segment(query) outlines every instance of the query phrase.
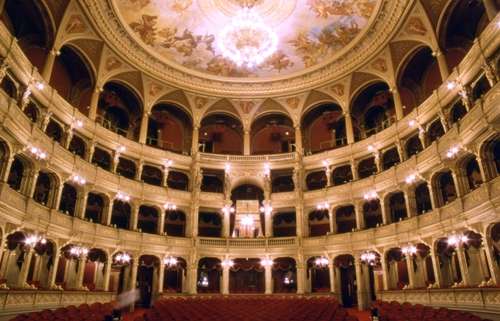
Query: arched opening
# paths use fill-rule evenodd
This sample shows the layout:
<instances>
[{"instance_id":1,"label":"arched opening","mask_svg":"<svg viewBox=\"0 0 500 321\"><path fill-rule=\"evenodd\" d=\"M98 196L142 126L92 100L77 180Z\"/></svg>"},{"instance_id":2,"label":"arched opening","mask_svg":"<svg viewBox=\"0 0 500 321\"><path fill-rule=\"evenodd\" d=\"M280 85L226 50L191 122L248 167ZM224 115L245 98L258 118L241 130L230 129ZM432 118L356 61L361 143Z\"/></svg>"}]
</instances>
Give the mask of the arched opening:
<instances>
[{"instance_id":1,"label":"arched opening","mask_svg":"<svg viewBox=\"0 0 500 321\"><path fill-rule=\"evenodd\" d=\"M353 100L351 108L353 121L353 125L357 130L355 131L356 141L363 139L383 130L384 129L389 127L395 120L395 113L393 97L387 84L381 82L377 82L367 86L358 93Z\"/></svg>"},{"instance_id":2,"label":"arched opening","mask_svg":"<svg viewBox=\"0 0 500 321\"><path fill-rule=\"evenodd\" d=\"M79 271L83 272L83 276L85 276L87 266L86 265L88 261L88 253L78 252L74 251L75 249L84 248L89 251L87 248L79 246L75 244L68 244L60 249L60 256L56 274L56 284L67 290L81 290L81 288L84 284L84 279L80 278ZM81 268L83 263L83 269Z\"/></svg>"},{"instance_id":3,"label":"arched opening","mask_svg":"<svg viewBox=\"0 0 500 321\"><path fill-rule=\"evenodd\" d=\"M346 205L348 206L343 206L338 208L335 213L335 216L337 231L338 234L343 233L348 233L353 231L356 227L356 218L354 206L350 205Z\"/></svg>"},{"instance_id":4,"label":"arched opening","mask_svg":"<svg viewBox=\"0 0 500 321\"><path fill-rule=\"evenodd\" d=\"M104 88L99 97L97 116L96 121L106 128L120 135L128 138L134 140L138 139L143 111L142 104L139 97L129 88L119 83L114 82L110 82L105 84Z\"/></svg>"},{"instance_id":5,"label":"arched opening","mask_svg":"<svg viewBox=\"0 0 500 321\"><path fill-rule=\"evenodd\" d=\"M481 160L485 174L488 181L500 175L500 138L494 137L489 139L484 142L481 146L480 150Z\"/></svg>"},{"instance_id":6,"label":"arched opening","mask_svg":"<svg viewBox=\"0 0 500 321\"><path fill-rule=\"evenodd\" d=\"M230 154L243 155L243 127L240 121L236 118L227 114L214 114L204 118L201 123L201 126L199 132L199 137L200 151L208 153L225 154Z\"/></svg>"},{"instance_id":7,"label":"arched opening","mask_svg":"<svg viewBox=\"0 0 500 321\"><path fill-rule=\"evenodd\" d=\"M271 193L289 192L294 191L295 188L293 178L293 169L286 169L282 170L271 170Z\"/></svg>"},{"instance_id":8,"label":"arched opening","mask_svg":"<svg viewBox=\"0 0 500 321\"><path fill-rule=\"evenodd\" d=\"M11 165L8 178L7 183L11 188L19 192L23 189L23 186L27 179L28 171L28 164L18 156L16 155Z\"/></svg>"},{"instance_id":9,"label":"arched opening","mask_svg":"<svg viewBox=\"0 0 500 321\"><path fill-rule=\"evenodd\" d=\"M103 222L103 216L106 203L105 199L102 195L95 193L89 192L87 198L87 202L85 210L85 218L93 222L99 223Z\"/></svg>"},{"instance_id":10,"label":"arched opening","mask_svg":"<svg viewBox=\"0 0 500 321\"><path fill-rule=\"evenodd\" d=\"M84 140L80 137L76 135L73 135L73 136L68 147L68 150L75 155L79 156L83 159L85 159L86 153L86 144Z\"/></svg>"},{"instance_id":11,"label":"arched opening","mask_svg":"<svg viewBox=\"0 0 500 321\"><path fill-rule=\"evenodd\" d=\"M387 251L386 255L387 265L388 271L384 271L388 274L388 284L390 290L400 290L409 285L409 280L407 264L405 257L400 247L396 248L393 248Z\"/></svg>"},{"instance_id":12,"label":"arched opening","mask_svg":"<svg viewBox=\"0 0 500 321\"><path fill-rule=\"evenodd\" d=\"M112 161L110 153L100 148L96 147L95 146L94 152L92 156L92 164L94 164L103 169L109 171L111 170L111 165Z\"/></svg>"},{"instance_id":13,"label":"arched opening","mask_svg":"<svg viewBox=\"0 0 500 321\"><path fill-rule=\"evenodd\" d=\"M480 234L470 230L463 232L464 239L461 244L463 247L467 266L466 273L468 280L469 286L476 286L483 282L491 278L490 271L488 264L489 264L484 256L483 238Z\"/></svg>"},{"instance_id":14,"label":"arched opening","mask_svg":"<svg viewBox=\"0 0 500 321\"><path fill-rule=\"evenodd\" d=\"M479 187L483 182L481 171L478 161L474 155L469 155L462 163L462 167L461 169L462 173L466 176L467 182L468 191L471 191Z\"/></svg>"},{"instance_id":15,"label":"arched opening","mask_svg":"<svg viewBox=\"0 0 500 321\"><path fill-rule=\"evenodd\" d=\"M120 201L121 200L114 200L113 203L112 213L111 220L111 225L115 226L117 228L124 229L128 229L130 225L131 209L130 205L128 203Z\"/></svg>"},{"instance_id":16,"label":"arched opening","mask_svg":"<svg viewBox=\"0 0 500 321\"><path fill-rule=\"evenodd\" d=\"M198 230L198 235L202 237L222 237L222 219L218 212L208 212L200 210L198 217L199 217Z\"/></svg>"},{"instance_id":17,"label":"arched opening","mask_svg":"<svg viewBox=\"0 0 500 321\"><path fill-rule=\"evenodd\" d=\"M374 157L370 157L360 161L358 165L358 175L360 179L366 178L370 176L375 175L377 172L377 166L375 162L375 158Z\"/></svg>"},{"instance_id":18,"label":"arched opening","mask_svg":"<svg viewBox=\"0 0 500 321\"><path fill-rule=\"evenodd\" d=\"M157 256L149 255L142 255L139 259L139 264L137 276L137 288L139 292L139 297L135 305L144 308L148 308L152 305L155 295L158 291L158 286L159 267L161 263Z\"/></svg>"},{"instance_id":19,"label":"arched opening","mask_svg":"<svg viewBox=\"0 0 500 321\"><path fill-rule=\"evenodd\" d=\"M430 193L428 185L426 182L423 182L416 186L415 191L416 208L417 212L418 215L423 214L427 212L432 210L432 202Z\"/></svg>"},{"instance_id":20,"label":"arched opening","mask_svg":"<svg viewBox=\"0 0 500 321\"><path fill-rule=\"evenodd\" d=\"M327 235L330 231L330 225L329 221L330 219L327 210L316 210L311 212L308 216L309 234L310 237Z\"/></svg>"},{"instance_id":21,"label":"arched opening","mask_svg":"<svg viewBox=\"0 0 500 321\"><path fill-rule=\"evenodd\" d=\"M224 184L225 174L223 170L207 169L203 169L203 176L201 186L201 191L205 192L218 193L224 193Z\"/></svg>"},{"instance_id":22,"label":"arched opening","mask_svg":"<svg viewBox=\"0 0 500 321\"><path fill-rule=\"evenodd\" d=\"M30 101L25 108L23 112L33 123L37 123L40 118L40 115L41 113L39 108L34 102Z\"/></svg>"},{"instance_id":23,"label":"arched opening","mask_svg":"<svg viewBox=\"0 0 500 321\"><path fill-rule=\"evenodd\" d=\"M13 233L8 235L6 241L6 253L2 257L2 266L6 266L4 274L3 272L3 277L7 286L12 287L16 287L18 284L19 273L22 267L27 256L26 253L25 241L26 237L25 232L17 231Z\"/></svg>"},{"instance_id":24,"label":"arched opening","mask_svg":"<svg viewBox=\"0 0 500 321\"><path fill-rule=\"evenodd\" d=\"M340 291L341 295L342 303L344 307L352 307L357 305L357 290L356 274L354 266L354 256L347 254L335 257L334 262L334 266L335 276L340 282Z\"/></svg>"},{"instance_id":25,"label":"arched opening","mask_svg":"<svg viewBox=\"0 0 500 321\"><path fill-rule=\"evenodd\" d=\"M245 259L237 258L233 260L234 264L230 267L229 280L229 289L230 293L264 293L265 289L265 277L264 268L261 264L261 260L256 258L247 258Z\"/></svg>"},{"instance_id":26,"label":"arched opening","mask_svg":"<svg viewBox=\"0 0 500 321\"><path fill-rule=\"evenodd\" d=\"M471 95L471 99L474 104L478 101L484 98L484 96L488 93L491 88L490 84L484 73L480 77L471 84L472 90Z\"/></svg>"},{"instance_id":27,"label":"arched opening","mask_svg":"<svg viewBox=\"0 0 500 321\"><path fill-rule=\"evenodd\" d=\"M426 244L420 243L415 246L417 251L411 258L413 260L414 272L414 283L413 287L418 289L419 288L427 288L431 284L435 284L435 279L434 272L431 255L431 249Z\"/></svg>"},{"instance_id":28,"label":"arched opening","mask_svg":"<svg viewBox=\"0 0 500 321\"><path fill-rule=\"evenodd\" d=\"M162 292L173 293L182 293L184 287L187 270L187 263L183 258L179 257L173 257L172 256L173 260L165 265L164 276L164 281L162 287Z\"/></svg>"},{"instance_id":29,"label":"arched opening","mask_svg":"<svg viewBox=\"0 0 500 321\"><path fill-rule=\"evenodd\" d=\"M310 282L310 289L312 293L323 292L330 292L330 280L328 264L324 264L323 260L326 258L318 257L312 257L307 260L307 278Z\"/></svg>"},{"instance_id":30,"label":"arched opening","mask_svg":"<svg viewBox=\"0 0 500 321\"><path fill-rule=\"evenodd\" d=\"M462 275L460 269L455 247L450 245L447 238L442 238L437 241L436 246L436 252L439 262L440 273L442 278L442 283L441 287L446 288L451 287L454 283L458 283L462 281Z\"/></svg>"},{"instance_id":31,"label":"arched opening","mask_svg":"<svg viewBox=\"0 0 500 321\"><path fill-rule=\"evenodd\" d=\"M54 198L56 191L56 180L54 175L46 172L40 171L36 182L33 196L33 200L45 206L50 207L52 206L52 202Z\"/></svg>"},{"instance_id":32,"label":"arched opening","mask_svg":"<svg viewBox=\"0 0 500 321\"><path fill-rule=\"evenodd\" d=\"M141 205L139 209L138 217L138 221L137 225L138 229L145 233L156 234L158 233L158 229L159 213L157 208L151 206Z\"/></svg>"},{"instance_id":33,"label":"arched opening","mask_svg":"<svg viewBox=\"0 0 500 321\"><path fill-rule=\"evenodd\" d=\"M251 154L257 155L268 154L287 153L293 151L292 147L295 143L295 133L292 120L284 115L278 114L271 114L260 117L252 123L250 135L251 143Z\"/></svg>"},{"instance_id":34,"label":"arched opening","mask_svg":"<svg viewBox=\"0 0 500 321\"><path fill-rule=\"evenodd\" d=\"M45 131L45 132L47 136L60 144L62 144L62 143L64 132L61 125L59 123L52 119L50 119L50 120Z\"/></svg>"},{"instance_id":35,"label":"arched opening","mask_svg":"<svg viewBox=\"0 0 500 321\"><path fill-rule=\"evenodd\" d=\"M18 97L18 89L15 82L14 81L8 73L3 79L1 83L0 82L0 87L7 95L7 96L16 101L17 101Z\"/></svg>"},{"instance_id":36,"label":"arched opening","mask_svg":"<svg viewBox=\"0 0 500 321\"><path fill-rule=\"evenodd\" d=\"M452 69L459 64L462 59L472 46L474 41L484 29L488 22L486 15L484 6L482 1L457 0L451 3L446 14L447 19L442 23L439 35L441 46L445 51L448 67Z\"/></svg>"},{"instance_id":37,"label":"arched opening","mask_svg":"<svg viewBox=\"0 0 500 321\"><path fill-rule=\"evenodd\" d=\"M64 183L61 196L59 207L59 211L71 216L75 216L76 212L75 213L77 203L78 195L77 189L73 186L71 184L65 183Z\"/></svg>"},{"instance_id":38,"label":"arched opening","mask_svg":"<svg viewBox=\"0 0 500 321\"><path fill-rule=\"evenodd\" d=\"M388 208L390 216L391 222L398 222L408 217L408 213L407 211L404 192L394 192L389 195L387 199L388 203Z\"/></svg>"},{"instance_id":39,"label":"arched opening","mask_svg":"<svg viewBox=\"0 0 500 321\"><path fill-rule=\"evenodd\" d=\"M405 108L403 110L405 115L409 114L413 109L423 103L432 93L436 89L441 85L442 81L440 71L436 59L433 55L432 50L428 47L420 47L411 54L407 59L404 66L399 72L398 82L397 84L399 93L400 93L402 104Z\"/></svg>"},{"instance_id":40,"label":"arched opening","mask_svg":"<svg viewBox=\"0 0 500 321\"><path fill-rule=\"evenodd\" d=\"M281 257L273 260L272 274L273 284L273 293L296 293L297 289L297 280L296 276L297 272L296 266L296 262L293 258L289 257Z\"/></svg>"},{"instance_id":41,"label":"arched opening","mask_svg":"<svg viewBox=\"0 0 500 321\"><path fill-rule=\"evenodd\" d=\"M144 165L142 171L141 176L141 180L148 184L159 186L161 186L163 181L163 176L164 174L162 170L157 167L148 165Z\"/></svg>"},{"instance_id":42,"label":"arched opening","mask_svg":"<svg viewBox=\"0 0 500 321\"><path fill-rule=\"evenodd\" d=\"M128 290L128 284L130 283L131 265L131 259L129 254L124 252L118 252L114 254L112 264L110 275L109 287L109 291L119 294L123 292ZM123 260L122 257L127 257L129 260Z\"/></svg>"},{"instance_id":43,"label":"arched opening","mask_svg":"<svg viewBox=\"0 0 500 321\"><path fill-rule=\"evenodd\" d=\"M326 187L327 183L327 178L324 170L319 170L321 171L316 171L309 173L306 177L306 185L308 190L316 190L321 189Z\"/></svg>"},{"instance_id":44,"label":"arched opening","mask_svg":"<svg viewBox=\"0 0 500 321\"><path fill-rule=\"evenodd\" d=\"M39 289L45 289L49 290L49 274L53 267L54 253L55 255L56 248L55 244L49 240L45 240L45 242L39 241L34 247L34 254L31 259L29 271L27 277L27 283Z\"/></svg>"},{"instance_id":45,"label":"arched opening","mask_svg":"<svg viewBox=\"0 0 500 321\"><path fill-rule=\"evenodd\" d=\"M365 228L374 228L379 226L383 224L383 220L382 211L379 199L375 199L365 202L363 205L363 216L365 224Z\"/></svg>"},{"instance_id":46,"label":"arched opening","mask_svg":"<svg viewBox=\"0 0 500 321\"><path fill-rule=\"evenodd\" d=\"M485 247L485 251L490 251L492 259L489 263L493 273L496 271L500 271L500 223L498 222L491 226L487 235Z\"/></svg>"},{"instance_id":47,"label":"arched opening","mask_svg":"<svg viewBox=\"0 0 500 321\"><path fill-rule=\"evenodd\" d=\"M450 124L454 124L458 122L467 114L467 110L463 103L462 99L458 99L450 108L449 117Z\"/></svg>"},{"instance_id":48,"label":"arched opening","mask_svg":"<svg viewBox=\"0 0 500 321\"><path fill-rule=\"evenodd\" d=\"M265 228L265 214L261 211L258 213L245 213L240 211L239 213L230 213L230 225L229 229L230 235L237 237L257 237L264 234ZM258 208L260 208L264 199L264 192L260 187L250 184L244 184L234 188L231 192L231 199L233 204L237 204L238 201L258 201ZM251 217L253 221L251 224L247 225L242 221L246 217Z\"/></svg>"},{"instance_id":49,"label":"arched opening","mask_svg":"<svg viewBox=\"0 0 500 321\"><path fill-rule=\"evenodd\" d=\"M420 139L418 135L418 134L409 138L406 143L405 149L407 154L407 158L411 158L412 156L416 155L422 151L423 147Z\"/></svg>"},{"instance_id":50,"label":"arched opening","mask_svg":"<svg viewBox=\"0 0 500 321\"><path fill-rule=\"evenodd\" d=\"M353 180L352 169L351 165L343 165L345 166L340 166L335 168L332 172L332 180L333 186L337 186L345 184L352 181Z\"/></svg>"},{"instance_id":51,"label":"arched opening","mask_svg":"<svg viewBox=\"0 0 500 321\"><path fill-rule=\"evenodd\" d=\"M400 163L400 158L399 153L396 147L394 147L384 152L382 156L382 161L383 169L386 170Z\"/></svg>"},{"instance_id":52,"label":"arched opening","mask_svg":"<svg viewBox=\"0 0 500 321\"><path fill-rule=\"evenodd\" d=\"M442 124L440 119L439 118L435 120L429 125L427 132L427 137L428 145L433 143L435 141L442 137L445 133L445 131Z\"/></svg>"},{"instance_id":53,"label":"arched opening","mask_svg":"<svg viewBox=\"0 0 500 321\"><path fill-rule=\"evenodd\" d=\"M293 212L285 212L275 213L272 218L273 230L272 235L275 237L289 237L296 236L296 214L293 210Z\"/></svg>"},{"instance_id":54,"label":"arched opening","mask_svg":"<svg viewBox=\"0 0 500 321\"><path fill-rule=\"evenodd\" d=\"M172 236L181 237L185 237L186 223L186 215L181 211L177 210L175 211L169 211L165 213L165 222L164 231L166 231L167 235Z\"/></svg>"},{"instance_id":55,"label":"arched opening","mask_svg":"<svg viewBox=\"0 0 500 321\"><path fill-rule=\"evenodd\" d=\"M154 106L151 111L148 122L147 144L156 147L178 153L185 154L189 154L191 150L192 138L192 122L190 116L181 108L172 104L161 103Z\"/></svg>"},{"instance_id":56,"label":"arched opening","mask_svg":"<svg viewBox=\"0 0 500 321\"><path fill-rule=\"evenodd\" d=\"M116 172L119 176L120 175L129 179L133 179L136 177L136 173L137 169L136 168L136 164L134 161L121 157L119 157L118 163L116 168Z\"/></svg>"},{"instance_id":57,"label":"arched opening","mask_svg":"<svg viewBox=\"0 0 500 321\"><path fill-rule=\"evenodd\" d=\"M55 60L50 81L50 86L55 89L66 101L79 110L83 114L88 115L88 110L93 92L94 86L94 79L92 70L90 65L84 57L78 50L71 46L65 45L60 49L60 53Z\"/></svg>"},{"instance_id":58,"label":"arched opening","mask_svg":"<svg viewBox=\"0 0 500 321\"><path fill-rule=\"evenodd\" d=\"M197 293L220 293L220 285L221 281L222 273L221 261L216 258L201 258L198 263L197 278Z\"/></svg>"},{"instance_id":59,"label":"arched opening","mask_svg":"<svg viewBox=\"0 0 500 321\"><path fill-rule=\"evenodd\" d=\"M102 249L93 248L89 250L85 264L85 266L82 285L91 291L104 291L105 282L104 278L106 263L107 265L107 255Z\"/></svg>"},{"instance_id":60,"label":"arched opening","mask_svg":"<svg viewBox=\"0 0 500 321\"><path fill-rule=\"evenodd\" d=\"M301 123L301 129L303 133L303 140L305 152L307 154L311 154L340 147L347 144L347 137L345 123L345 119L341 108L338 104L332 103L317 106L308 111L303 117Z\"/></svg>"},{"instance_id":61,"label":"arched opening","mask_svg":"<svg viewBox=\"0 0 500 321\"><path fill-rule=\"evenodd\" d=\"M189 178L185 173L177 171L171 170L170 169L167 179L167 183L168 187L179 190L187 191L189 187Z\"/></svg>"},{"instance_id":62,"label":"arched opening","mask_svg":"<svg viewBox=\"0 0 500 321\"><path fill-rule=\"evenodd\" d=\"M437 198L439 206L443 206L455 200L457 197L456 187L454 181L451 170L446 170L437 174L433 182L433 187L435 190L435 194Z\"/></svg>"},{"instance_id":63,"label":"arched opening","mask_svg":"<svg viewBox=\"0 0 500 321\"><path fill-rule=\"evenodd\" d=\"M2 19L5 25L12 35L16 37L19 45L29 60L39 70L43 70L44 65L48 54L52 48L54 39L54 31L48 11L42 3L38 1L28 0L9 0L5 1Z\"/></svg>"}]
</instances>

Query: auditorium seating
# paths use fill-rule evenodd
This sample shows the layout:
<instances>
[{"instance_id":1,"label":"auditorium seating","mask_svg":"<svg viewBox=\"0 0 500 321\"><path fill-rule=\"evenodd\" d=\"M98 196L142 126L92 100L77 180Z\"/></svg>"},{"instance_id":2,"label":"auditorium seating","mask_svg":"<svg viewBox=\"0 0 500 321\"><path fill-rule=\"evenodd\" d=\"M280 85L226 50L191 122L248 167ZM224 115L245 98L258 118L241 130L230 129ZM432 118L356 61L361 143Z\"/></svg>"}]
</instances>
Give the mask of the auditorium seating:
<instances>
[{"instance_id":1,"label":"auditorium seating","mask_svg":"<svg viewBox=\"0 0 500 321\"><path fill-rule=\"evenodd\" d=\"M179 298L168 298L157 301L152 309L146 312L143 317L136 318L134 321L247 321L255 320L266 321L358 321L356 317L348 316L346 312L334 298L324 297L302 297L292 296L270 297L260 296L256 297L250 296L238 296L236 297L209 297Z\"/></svg>"},{"instance_id":2,"label":"auditorium seating","mask_svg":"<svg viewBox=\"0 0 500 321\"><path fill-rule=\"evenodd\" d=\"M10 320L13 321L103 321L105 316L111 314L115 304L110 302L103 304L97 302L90 305L86 304L83 304L77 307L71 305L71 306L50 310L46 309L38 312L33 312L26 314L21 314Z\"/></svg>"},{"instance_id":3,"label":"auditorium seating","mask_svg":"<svg viewBox=\"0 0 500 321\"><path fill-rule=\"evenodd\" d=\"M390 302L376 301L372 305L378 309L380 321L492 321L490 320L484 320L468 312L452 310L445 308L433 308L419 304L413 305L407 302L401 304L395 301Z\"/></svg>"}]
</instances>

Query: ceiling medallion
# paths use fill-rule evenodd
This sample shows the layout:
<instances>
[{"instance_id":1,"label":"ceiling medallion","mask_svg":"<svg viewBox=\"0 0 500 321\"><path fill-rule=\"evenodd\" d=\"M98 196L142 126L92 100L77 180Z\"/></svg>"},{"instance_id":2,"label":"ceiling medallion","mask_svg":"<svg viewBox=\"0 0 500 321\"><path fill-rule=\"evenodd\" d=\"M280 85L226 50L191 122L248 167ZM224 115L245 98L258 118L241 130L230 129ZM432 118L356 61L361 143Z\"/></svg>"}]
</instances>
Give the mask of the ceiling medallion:
<instances>
[{"instance_id":1,"label":"ceiling medallion","mask_svg":"<svg viewBox=\"0 0 500 321\"><path fill-rule=\"evenodd\" d=\"M239 11L229 24L222 30L217 38L217 45L223 56L233 61L239 67L244 66L248 68L253 68L261 64L277 50L278 44L278 37L276 33L262 21L261 17L250 7L246 6Z\"/></svg>"}]
</instances>

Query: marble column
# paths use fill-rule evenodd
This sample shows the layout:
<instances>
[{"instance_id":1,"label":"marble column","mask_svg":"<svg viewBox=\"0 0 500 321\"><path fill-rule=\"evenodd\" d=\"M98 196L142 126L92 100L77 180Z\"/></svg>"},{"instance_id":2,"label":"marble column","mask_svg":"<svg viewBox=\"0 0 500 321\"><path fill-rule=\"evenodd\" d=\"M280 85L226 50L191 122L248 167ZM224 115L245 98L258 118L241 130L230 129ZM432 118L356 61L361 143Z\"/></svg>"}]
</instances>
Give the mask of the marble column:
<instances>
[{"instance_id":1,"label":"marble column","mask_svg":"<svg viewBox=\"0 0 500 321\"><path fill-rule=\"evenodd\" d=\"M164 278L165 268L165 264L162 263L164 262L160 262L158 280L158 293L161 294L163 293L164 285Z\"/></svg>"},{"instance_id":2,"label":"marble column","mask_svg":"<svg viewBox=\"0 0 500 321\"><path fill-rule=\"evenodd\" d=\"M110 278L111 271L112 265L112 259L111 257L107 260L104 272L103 283L103 291L107 292L108 290L109 292Z\"/></svg>"},{"instance_id":3,"label":"marble column","mask_svg":"<svg viewBox=\"0 0 500 321\"><path fill-rule=\"evenodd\" d=\"M405 256L406 264L408 272L409 285L407 286L411 289L415 288L415 283L416 285L415 278L415 271L414 267L413 255L409 254L406 254Z\"/></svg>"},{"instance_id":4,"label":"marble column","mask_svg":"<svg viewBox=\"0 0 500 321\"><path fill-rule=\"evenodd\" d=\"M30 286L26 283L31 263L32 257L33 259L34 250L31 246L29 248L25 254L24 258L19 274L18 273L17 288L19 288L24 289L29 287Z\"/></svg>"},{"instance_id":5,"label":"marble column","mask_svg":"<svg viewBox=\"0 0 500 321\"><path fill-rule=\"evenodd\" d=\"M400 94L396 87L392 87L391 90L393 96L395 108L396 118L398 120L402 120L400 119L404 118L404 112Z\"/></svg>"},{"instance_id":6,"label":"marble column","mask_svg":"<svg viewBox=\"0 0 500 321\"><path fill-rule=\"evenodd\" d=\"M330 288L330 292L333 293L337 292L336 291L336 287L335 268L333 260L329 260L328 268L329 270Z\"/></svg>"},{"instance_id":7,"label":"marble column","mask_svg":"<svg viewBox=\"0 0 500 321\"><path fill-rule=\"evenodd\" d=\"M102 88L96 85L92 94L89 109L88 118L94 121L96 120L97 114L99 97L101 92L102 92Z\"/></svg>"},{"instance_id":8,"label":"marble column","mask_svg":"<svg viewBox=\"0 0 500 321\"><path fill-rule=\"evenodd\" d=\"M352 117L350 113L347 112L344 114L345 118L346 133L347 139L347 143L349 144L353 144L355 141L354 130L353 128Z\"/></svg>"},{"instance_id":9,"label":"marble column","mask_svg":"<svg viewBox=\"0 0 500 321\"><path fill-rule=\"evenodd\" d=\"M137 257L138 258L133 258L133 259L131 263L130 277L129 282L129 289L130 291L134 291L136 289L137 279L138 268L139 262L139 258ZM132 302L130 306L130 311L134 311L135 306L135 302Z\"/></svg>"},{"instance_id":10,"label":"marble column","mask_svg":"<svg viewBox=\"0 0 500 321\"><path fill-rule=\"evenodd\" d=\"M229 276L230 270L229 272L230 267L228 266L223 266L222 275L222 294L226 295L229 294Z\"/></svg>"},{"instance_id":11,"label":"marble column","mask_svg":"<svg viewBox=\"0 0 500 321\"><path fill-rule=\"evenodd\" d=\"M56 57L59 53L59 52L56 48L52 48L49 52L46 58L46 60L42 70L42 74L41 74L46 83L49 84L51 80L51 77Z\"/></svg>"},{"instance_id":12,"label":"marble column","mask_svg":"<svg viewBox=\"0 0 500 321\"><path fill-rule=\"evenodd\" d=\"M158 224L157 229L157 234L162 235L165 233L166 233L165 225L165 221L167 213L164 211L160 211L159 216Z\"/></svg>"},{"instance_id":13,"label":"marble column","mask_svg":"<svg viewBox=\"0 0 500 321\"><path fill-rule=\"evenodd\" d=\"M384 252L381 256L380 260L382 269L382 273L383 289L385 291L389 290L388 273L389 273L387 261L385 254Z\"/></svg>"},{"instance_id":14,"label":"marble column","mask_svg":"<svg viewBox=\"0 0 500 321\"><path fill-rule=\"evenodd\" d=\"M442 51L438 49L438 50L434 52L434 56L435 56L437 61L441 76L443 83L448 78L449 74L449 68L447 63L446 58Z\"/></svg>"},{"instance_id":15,"label":"marble column","mask_svg":"<svg viewBox=\"0 0 500 321\"><path fill-rule=\"evenodd\" d=\"M265 268L265 294L272 294L273 292L273 288L272 269L272 265L266 265Z\"/></svg>"},{"instance_id":16,"label":"marble column","mask_svg":"<svg viewBox=\"0 0 500 321\"><path fill-rule=\"evenodd\" d=\"M248 129L244 129L244 138L243 143L244 151L244 155L250 155L251 146L250 145L250 133Z\"/></svg>"},{"instance_id":17,"label":"marble column","mask_svg":"<svg viewBox=\"0 0 500 321\"><path fill-rule=\"evenodd\" d=\"M191 147L191 155L195 155L198 153L199 149L199 126L197 125L196 124L193 128L192 138Z\"/></svg>"},{"instance_id":18,"label":"marble column","mask_svg":"<svg viewBox=\"0 0 500 321\"><path fill-rule=\"evenodd\" d=\"M455 249L459 264L461 275L462 277L462 281L465 287L471 285L470 277L469 272L469 268L467 262L465 253L465 249L463 246L463 244L459 244Z\"/></svg>"},{"instance_id":19,"label":"marble column","mask_svg":"<svg viewBox=\"0 0 500 321\"><path fill-rule=\"evenodd\" d=\"M56 285L56 279L60 256L60 249L56 248L53 255L53 260L52 265L50 268L48 276L48 288L50 289L54 289Z\"/></svg>"},{"instance_id":20,"label":"marble column","mask_svg":"<svg viewBox=\"0 0 500 321\"><path fill-rule=\"evenodd\" d=\"M336 217L335 217L333 209L331 206L329 206L328 211L329 220L330 232L331 234L335 234L337 231Z\"/></svg>"},{"instance_id":21,"label":"marble column","mask_svg":"<svg viewBox=\"0 0 500 321\"><path fill-rule=\"evenodd\" d=\"M354 263L355 267L356 278L357 288L357 293L358 309L361 311L366 309L367 307L366 296L366 289L363 271L362 270L362 266L360 260L357 258Z\"/></svg>"},{"instance_id":22,"label":"marble column","mask_svg":"<svg viewBox=\"0 0 500 321\"><path fill-rule=\"evenodd\" d=\"M306 272L305 263L299 262L297 262L297 294L304 294L305 292Z\"/></svg>"},{"instance_id":23,"label":"marble column","mask_svg":"<svg viewBox=\"0 0 500 321\"><path fill-rule=\"evenodd\" d=\"M435 250L431 249L431 252L430 252L433 270L434 274L435 284L440 288L444 286L443 281L443 279L440 266L439 258L438 256L435 252Z\"/></svg>"},{"instance_id":24,"label":"marble column","mask_svg":"<svg viewBox=\"0 0 500 321\"><path fill-rule=\"evenodd\" d=\"M363 200L356 200L354 204L355 208L356 228L357 230L361 230L365 228L364 212L363 208L364 202Z\"/></svg>"},{"instance_id":25,"label":"marble column","mask_svg":"<svg viewBox=\"0 0 500 321\"><path fill-rule=\"evenodd\" d=\"M296 125L295 127L294 125L295 139L295 144L296 152L298 152L300 154L304 153L303 152L303 141L302 136L301 129L300 125Z\"/></svg>"},{"instance_id":26,"label":"marble column","mask_svg":"<svg viewBox=\"0 0 500 321\"><path fill-rule=\"evenodd\" d=\"M129 224L129 228L132 232L133 231L137 230L138 226L138 220L139 214L140 204L136 203L133 203L131 207L132 207L131 212L132 212L131 215Z\"/></svg>"},{"instance_id":27,"label":"marble column","mask_svg":"<svg viewBox=\"0 0 500 321\"><path fill-rule=\"evenodd\" d=\"M150 112L145 112L142 117L140 127L139 143L144 144L146 144L148 128L148 125Z\"/></svg>"}]
</instances>

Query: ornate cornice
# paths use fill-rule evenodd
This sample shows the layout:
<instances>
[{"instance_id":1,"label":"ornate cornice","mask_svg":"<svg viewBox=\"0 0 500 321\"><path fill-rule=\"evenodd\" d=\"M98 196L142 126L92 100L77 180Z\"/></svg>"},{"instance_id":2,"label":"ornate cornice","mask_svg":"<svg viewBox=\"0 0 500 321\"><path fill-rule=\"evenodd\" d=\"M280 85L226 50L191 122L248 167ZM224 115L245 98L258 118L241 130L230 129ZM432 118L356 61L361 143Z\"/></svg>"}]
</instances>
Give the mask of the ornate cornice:
<instances>
[{"instance_id":1,"label":"ornate cornice","mask_svg":"<svg viewBox=\"0 0 500 321\"><path fill-rule=\"evenodd\" d=\"M327 64L308 70L301 74L290 75L286 77L269 79L249 78L248 79L219 77L185 69L167 62L144 47L126 30L115 11L112 0L79 0L84 11L98 33L106 43L113 50L131 65L148 75L178 88L202 94L226 97L270 97L283 96L302 92L319 87L342 78L351 72L358 69L375 56L387 45L399 28L398 28L413 5L414 1L399 1L383 0L368 30L350 47L346 48L346 52Z\"/></svg>"}]
</instances>

